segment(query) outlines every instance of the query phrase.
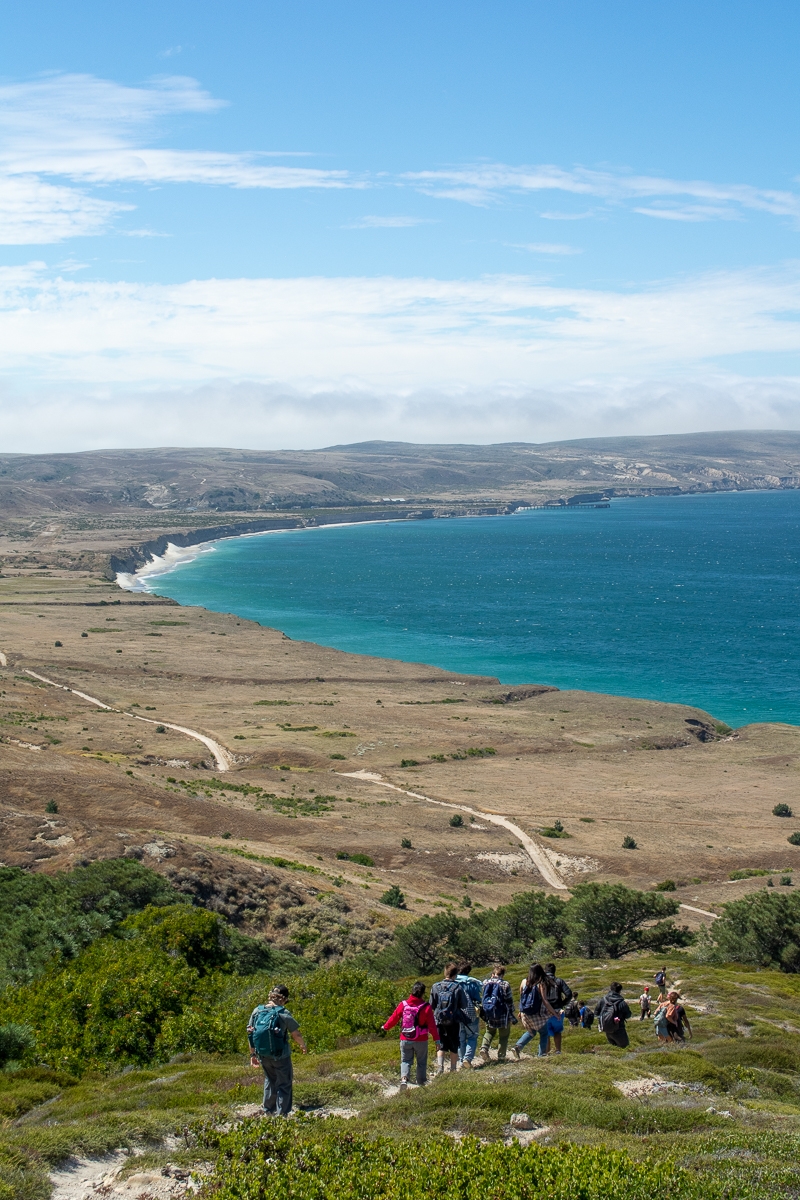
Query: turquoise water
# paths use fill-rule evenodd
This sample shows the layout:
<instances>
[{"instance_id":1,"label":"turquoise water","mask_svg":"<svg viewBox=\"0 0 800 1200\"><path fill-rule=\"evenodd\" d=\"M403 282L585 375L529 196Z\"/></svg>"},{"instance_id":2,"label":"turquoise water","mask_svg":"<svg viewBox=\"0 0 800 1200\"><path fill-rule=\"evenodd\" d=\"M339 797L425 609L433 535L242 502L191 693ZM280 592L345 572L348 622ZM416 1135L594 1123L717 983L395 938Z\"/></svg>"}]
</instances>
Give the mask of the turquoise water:
<instances>
[{"instance_id":1,"label":"turquoise water","mask_svg":"<svg viewBox=\"0 0 800 1200\"><path fill-rule=\"evenodd\" d=\"M613 501L610 509L526 512L507 517L441 520L292 531L220 542L212 550L148 582L150 589L185 603L240 615L283 630L290 636L356 652L434 664L455 671L493 675L506 684L533 682L695 704L733 725L774 720L800 724L800 610L800 490Z\"/></svg>"}]
</instances>

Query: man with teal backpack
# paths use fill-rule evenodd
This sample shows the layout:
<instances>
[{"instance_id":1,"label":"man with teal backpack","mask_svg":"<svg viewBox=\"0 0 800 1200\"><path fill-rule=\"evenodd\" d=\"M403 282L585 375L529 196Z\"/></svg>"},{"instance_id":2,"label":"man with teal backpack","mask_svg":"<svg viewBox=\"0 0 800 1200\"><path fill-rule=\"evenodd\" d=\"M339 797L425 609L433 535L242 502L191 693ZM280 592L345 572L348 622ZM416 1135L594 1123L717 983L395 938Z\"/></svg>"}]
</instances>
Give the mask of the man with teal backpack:
<instances>
[{"instance_id":1,"label":"man with teal backpack","mask_svg":"<svg viewBox=\"0 0 800 1200\"><path fill-rule=\"evenodd\" d=\"M262 1107L265 1114L287 1116L291 1113L293 1075L290 1038L294 1040L304 1054L308 1051L305 1042L299 1031L298 1023L285 1006L290 994L285 985L278 985L270 991L267 1004L256 1006L248 1023L247 1031L251 1052L251 1066L261 1066L265 1076Z\"/></svg>"}]
</instances>

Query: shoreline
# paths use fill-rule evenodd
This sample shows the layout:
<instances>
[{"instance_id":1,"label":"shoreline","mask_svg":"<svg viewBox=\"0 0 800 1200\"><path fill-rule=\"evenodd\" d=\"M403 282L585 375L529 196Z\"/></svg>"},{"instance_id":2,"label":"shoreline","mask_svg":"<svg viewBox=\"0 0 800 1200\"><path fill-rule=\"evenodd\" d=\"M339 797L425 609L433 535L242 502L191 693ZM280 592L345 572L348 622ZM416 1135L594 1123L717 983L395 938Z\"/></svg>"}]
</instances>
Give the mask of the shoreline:
<instances>
[{"instance_id":1,"label":"shoreline","mask_svg":"<svg viewBox=\"0 0 800 1200\"><path fill-rule=\"evenodd\" d=\"M561 672L552 656L535 654L530 662L510 660L501 647L491 661L474 663L443 654L445 647L390 644L381 641L371 650L352 640L327 640L324 629L292 626L291 613L282 618L291 632L283 634L327 648L354 648L353 653L392 658L399 662L437 663L440 669L484 673L498 677L508 687L518 686L529 678L546 679L562 689L588 690L596 693L646 698L663 703L702 705L706 710L723 712L724 721L735 727L753 722L751 701L755 700L756 721L773 724L800 725L790 704L788 710L778 694L767 689L761 697L755 693L749 699L738 702L728 694L729 688L686 688L681 676L674 680L675 687L664 690L626 679L607 671L599 679L597 671L581 671L581 662L569 664ZM206 536L197 542L191 532L174 539L165 533L157 545L147 549L148 559L132 572L117 571L115 581L119 590L151 596L170 594L159 591L158 581L217 548L219 542L258 537L268 533L330 528L342 529L352 525L397 524L420 518L395 513L377 518L306 523L299 520L269 522L270 528L253 529L233 524L219 529L196 531ZM266 612L247 617L275 628L282 627L280 615ZM245 616L229 598L220 607L207 610L237 616ZM463 514L493 516L517 515L513 513ZM754 496L761 489L747 489ZM139 548L144 558L145 545Z\"/></svg>"}]
</instances>

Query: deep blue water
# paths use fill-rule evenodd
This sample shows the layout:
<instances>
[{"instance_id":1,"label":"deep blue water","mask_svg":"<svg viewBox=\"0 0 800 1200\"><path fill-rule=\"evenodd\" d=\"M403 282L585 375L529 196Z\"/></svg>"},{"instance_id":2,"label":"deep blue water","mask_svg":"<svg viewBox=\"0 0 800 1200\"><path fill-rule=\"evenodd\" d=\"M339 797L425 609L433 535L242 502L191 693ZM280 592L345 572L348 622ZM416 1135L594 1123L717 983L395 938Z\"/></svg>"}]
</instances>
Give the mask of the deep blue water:
<instances>
[{"instance_id":1,"label":"deep blue water","mask_svg":"<svg viewBox=\"0 0 800 1200\"><path fill-rule=\"evenodd\" d=\"M505 683L535 682L694 704L733 725L774 720L800 724L800 606L800 490L613 501L610 509L527 512L508 517L438 520L304 530L229 540L149 582L150 589L185 603L237 614L283 630L290 636L356 652L434 664L455 671L493 675Z\"/></svg>"}]
</instances>

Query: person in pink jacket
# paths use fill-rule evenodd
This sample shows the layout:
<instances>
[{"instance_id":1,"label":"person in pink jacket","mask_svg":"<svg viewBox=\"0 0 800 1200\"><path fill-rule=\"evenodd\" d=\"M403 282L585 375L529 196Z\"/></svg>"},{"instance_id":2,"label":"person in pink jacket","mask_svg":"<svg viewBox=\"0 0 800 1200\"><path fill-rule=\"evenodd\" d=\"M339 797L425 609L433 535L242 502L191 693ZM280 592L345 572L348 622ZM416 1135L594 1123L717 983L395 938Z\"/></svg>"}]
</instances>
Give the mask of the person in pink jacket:
<instances>
[{"instance_id":1,"label":"person in pink jacket","mask_svg":"<svg viewBox=\"0 0 800 1200\"><path fill-rule=\"evenodd\" d=\"M408 999L400 1002L390 1017L381 1028L387 1032L400 1022L401 1079L400 1092L407 1091L412 1061L416 1058L416 1083L423 1087L427 1081L428 1038L430 1034L439 1049L440 1038L431 1006L425 999L425 984L418 982L412 986Z\"/></svg>"}]
</instances>

